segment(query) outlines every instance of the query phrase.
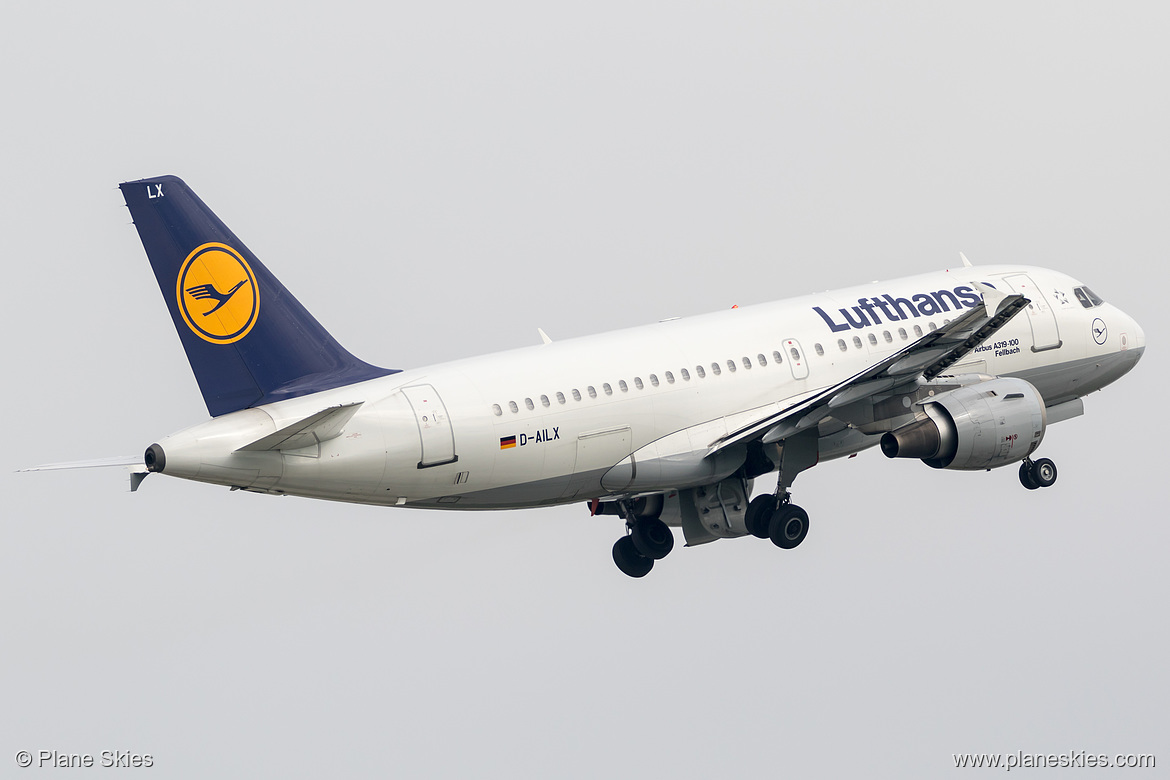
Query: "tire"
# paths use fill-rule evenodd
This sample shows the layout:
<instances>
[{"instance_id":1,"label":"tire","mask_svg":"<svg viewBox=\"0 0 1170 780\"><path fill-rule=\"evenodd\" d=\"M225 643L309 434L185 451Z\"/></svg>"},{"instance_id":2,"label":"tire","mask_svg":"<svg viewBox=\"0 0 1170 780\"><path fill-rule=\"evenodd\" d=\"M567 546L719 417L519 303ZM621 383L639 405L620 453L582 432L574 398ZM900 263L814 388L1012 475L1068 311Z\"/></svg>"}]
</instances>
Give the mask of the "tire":
<instances>
[{"instance_id":1,"label":"tire","mask_svg":"<svg viewBox=\"0 0 1170 780\"><path fill-rule=\"evenodd\" d=\"M770 522L776 510L776 499L775 495L765 494L751 500L745 514L745 525L750 534L761 539L769 539Z\"/></svg>"},{"instance_id":2,"label":"tire","mask_svg":"<svg viewBox=\"0 0 1170 780\"><path fill-rule=\"evenodd\" d=\"M635 578L645 577L653 567L654 561L641 555L636 549L630 536L622 536L613 547L613 558L615 563L622 572L628 576Z\"/></svg>"},{"instance_id":3,"label":"tire","mask_svg":"<svg viewBox=\"0 0 1170 780\"><path fill-rule=\"evenodd\" d=\"M791 549L797 547L807 536L809 525L808 515L803 509L796 505L788 504L773 514L769 527L769 536L775 545L783 549Z\"/></svg>"},{"instance_id":4,"label":"tire","mask_svg":"<svg viewBox=\"0 0 1170 780\"><path fill-rule=\"evenodd\" d=\"M635 522L629 537L637 551L644 557L653 560L662 559L672 551L675 542L673 534L669 527L661 519L641 519Z\"/></svg>"},{"instance_id":5,"label":"tire","mask_svg":"<svg viewBox=\"0 0 1170 780\"><path fill-rule=\"evenodd\" d=\"M1031 472L1032 479L1039 488L1046 488L1051 486L1057 481L1057 469L1054 463L1050 459L1042 458L1033 462Z\"/></svg>"},{"instance_id":6,"label":"tire","mask_svg":"<svg viewBox=\"0 0 1170 780\"><path fill-rule=\"evenodd\" d=\"M1033 473L1032 464L1026 461L1021 464L1019 471L1019 480L1024 487L1030 490L1037 490L1040 486L1036 481Z\"/></svg>"}]
</instances>

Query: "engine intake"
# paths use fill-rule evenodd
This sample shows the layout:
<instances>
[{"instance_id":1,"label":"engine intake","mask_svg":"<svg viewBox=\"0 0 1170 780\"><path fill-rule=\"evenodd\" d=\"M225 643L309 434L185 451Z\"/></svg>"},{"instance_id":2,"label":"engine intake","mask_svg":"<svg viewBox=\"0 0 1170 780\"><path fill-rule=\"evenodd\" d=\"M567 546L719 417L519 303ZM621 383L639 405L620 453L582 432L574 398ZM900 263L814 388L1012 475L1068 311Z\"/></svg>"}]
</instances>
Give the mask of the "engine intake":
<instances>
[{"instance_id":1,"label":"engine intake","mask_svg":"<svg viewBox=\"0 0 1170 780\"><path fill-rule=\"evenodd\" d=\"M964 470L990 469L1020 461L1029 456L1041 443L1046 427L1046 413L1043 398L1035 387L1022 379L1002 378L973 384L940 394L923 403L926 417L883 435L879 445L887 457L918 458L931 467Z\"/></svg>"}]
</instances>

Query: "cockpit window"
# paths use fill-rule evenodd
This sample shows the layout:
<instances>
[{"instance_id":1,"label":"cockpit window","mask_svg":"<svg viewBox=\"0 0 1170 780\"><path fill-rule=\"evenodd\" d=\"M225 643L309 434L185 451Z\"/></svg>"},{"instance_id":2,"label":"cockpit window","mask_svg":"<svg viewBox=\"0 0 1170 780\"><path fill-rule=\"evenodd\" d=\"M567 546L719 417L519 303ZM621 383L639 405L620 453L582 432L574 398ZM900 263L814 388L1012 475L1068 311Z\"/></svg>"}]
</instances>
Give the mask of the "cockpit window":
<instances>
[{"instance_id":1,"label":"cockpit window","mask_svg":"<svg viewBox=\"0 0 1170 780\"><path fill-rule=\"evenodd\" d=\"M1091 291L1088 287L1083 286L1073 289L1078 300L1084 308L1092 308L1103 304L1103 300Z\"/></svg>"}]
</instances>

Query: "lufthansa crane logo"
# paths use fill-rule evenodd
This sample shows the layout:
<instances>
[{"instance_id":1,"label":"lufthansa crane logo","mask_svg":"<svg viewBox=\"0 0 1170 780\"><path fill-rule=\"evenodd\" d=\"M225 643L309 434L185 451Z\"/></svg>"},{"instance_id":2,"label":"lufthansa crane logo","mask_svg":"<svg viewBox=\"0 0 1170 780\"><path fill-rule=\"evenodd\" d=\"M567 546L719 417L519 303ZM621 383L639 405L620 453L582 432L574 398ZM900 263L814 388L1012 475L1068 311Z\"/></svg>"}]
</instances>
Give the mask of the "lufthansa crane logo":
<instances>
[{"instance_id":1,"label":"lufthansa crane logo","mask_svg":"<svg viewBox=\"0 0 1170 780\"><path fill-rule=\"evenodd\" d=\"M1093 338L1098 345L1103 345L1107 339L1108 335L1107 327L1103 320L1099 318L1095 318L1092 324Z\"/></svg>"},{"instance_id":2,"label":"lufthansa crane logo","mask_svg":"<svg viewBox=\"0 0 1170 780\"><path fill-rule=\"evenodd\" d=\"M239 252L222 243L205 243L191 252L181 266L178 276L176 291L179 309L188 327L203 340L217 344L227 344L235 342L246 336L256 322L259 309L259 290L252 270Z\"/></svg>"}]
</instances>

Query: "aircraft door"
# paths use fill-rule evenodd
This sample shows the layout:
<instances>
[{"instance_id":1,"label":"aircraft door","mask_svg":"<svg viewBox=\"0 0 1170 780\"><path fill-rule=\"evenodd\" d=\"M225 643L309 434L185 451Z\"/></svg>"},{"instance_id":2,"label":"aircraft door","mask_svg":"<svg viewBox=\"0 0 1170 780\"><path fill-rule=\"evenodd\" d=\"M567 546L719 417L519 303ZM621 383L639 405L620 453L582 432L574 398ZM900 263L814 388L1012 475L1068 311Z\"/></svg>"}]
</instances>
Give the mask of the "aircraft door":
<instances>
[{"instance_id":1,"label":"aircraft door","mask_svg":"<svg viewBox=\"0 0 1170 780\"><path fill-rule=\"evenodd\" d=\"M458 458L455 452L453 432L447 412L441 399L433 387L429 383L401 388L412 409L417 422L421 441L421 457L417 468L424 468L456 462Z\"/></svg>"},{"instance_id":2,"label":"aircraft door","mask_svg":"<svg viewBox=\"0 0 1170 780\"><path fill-rule=\"evenodd\" d=\"M1028 319L1033 335L1033 353L1058 348L1063 345L1059 335L1057 319L1054 311L1047 301L1039 286L1026 274L1011 274L1003 277L1004 282L1015 292L1023 295L1031 301L1027 309Z\"/></svg>"},{"instance_id":3,"label":"aircraft door","mask_svg":"<svg viewBox=\"0 0 1170 780\"><path fill-rule=\"evenodd\" d=\"M783 343L784 355L785 360L789 363L794 379L804 379L808 377L809 371L807 361L804 353L800 345L796 340L790 339L785 339Z\"/></svg>"}]
</instances>

